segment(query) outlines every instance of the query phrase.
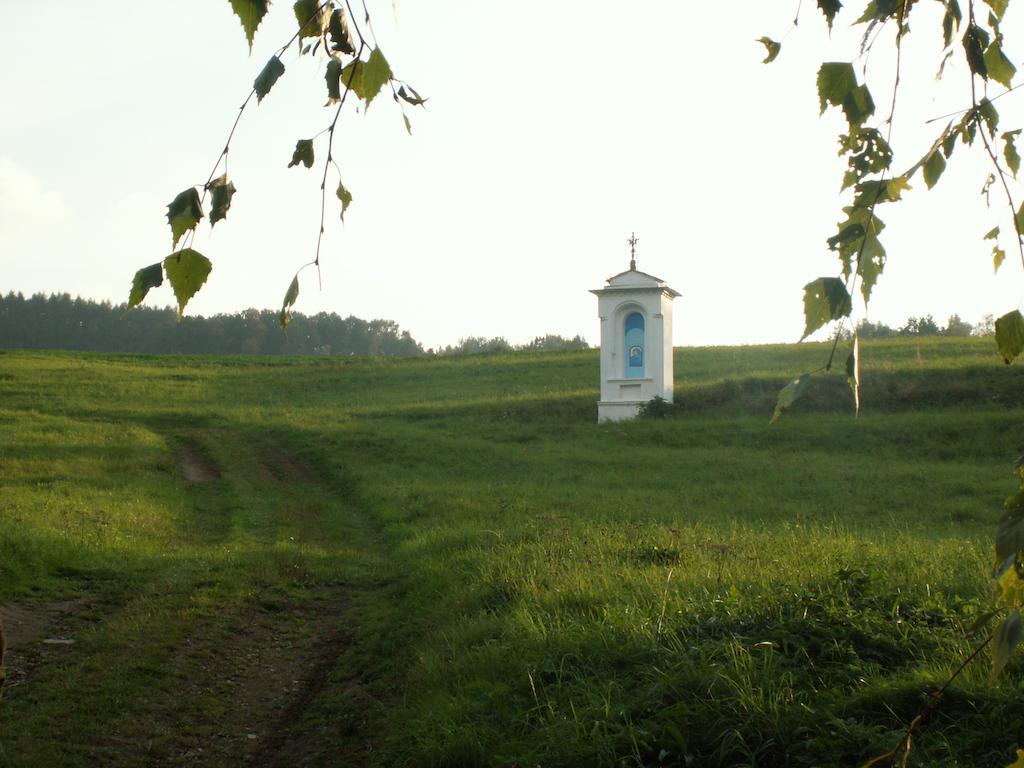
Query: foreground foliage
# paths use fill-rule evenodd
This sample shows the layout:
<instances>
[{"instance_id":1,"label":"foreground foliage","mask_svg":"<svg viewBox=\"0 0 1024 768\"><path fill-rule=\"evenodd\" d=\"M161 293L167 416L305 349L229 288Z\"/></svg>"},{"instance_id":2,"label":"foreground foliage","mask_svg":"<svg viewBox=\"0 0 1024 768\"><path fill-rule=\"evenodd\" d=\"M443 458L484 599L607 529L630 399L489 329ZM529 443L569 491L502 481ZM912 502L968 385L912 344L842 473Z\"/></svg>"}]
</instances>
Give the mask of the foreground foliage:
<instances>
[{"instance_id":1,"label":"foreground foliage","mask_svg":"<svg viewBox=\"0 0 1024 768\"><path fill-rule=\"evenodd\" d=\"M284 615L301 631L329 594L345 605L335 624L349 634L320 689L284 720L253 714L258 745L272 729L292 735L278 757L293 764L345 753L347 765L853 765L892 745L932 691L978 642L971 625L993 605L989 564L993 501L1004 494L1002 437L1019 422L1020 372L991 365L991 341L963 338L865 343L867 413L853 424L840 400L844 377L823 380L772 430L766 424L774 394L788 372L823 353L822 345L682 350L679 418L595 426L596 352L400 360L162 358L0 353L0 600L30 606L75 597L87 606L69 645L17 678L0 710L0 746L14 765L125 765L173 760L233 728L227 713L251 671L232 664L223 639ZM1013 661L994 685L984 668L968 670L916 738L915 759L928 766L1008 764L1021 689L1020 667ZM220 478L190 485L177 474L176 459L184 445L203 453ZM372 751L340 752L370 742Z\"/></svg>"},{"instance_id":2,"label":"foreground foliage","mask_svg":"<svg viewBox=\"0 0 1024 768\"><path fill-rule=\"evenodd\" d=\"M988 207L994 191L1001 200L991 226L981 239L991 243L992 266L998 274L1010 247L1024 265L1024 205L1015 191L1021 160L1017 144L1022 128L1006 128L995 101L1015 91L1016 68L1008 54L1005 23L1010 0L938 0L940 8L910 0L875 0L857 3L852 22L864 30L855 59L823 62L816 73L821 114L831 109L843 113L844 131L838 137L840 157L847 161L840 184L845 196L841 218L826 245L838 258L840 275L817 278L804 287L805 339L828 324L850 325L855 312L854 297L858 286L865 310L889 257L880 237L885 227L879 213L897 205L919 177L929 191L938 183L959 146L961 159L974 149L986 170L980 193ZM913 148L913 163L898 155L892 140L902 81L912 72L919 75L923 62L904 59L904 44L912 25L939 40L936 83L959 64L966 67L959 97L963 106L948 115L916 116L910 119L925 126L946 123L933 137L930 146ZM979 647L993 643L992 676L1000 674L1024 635L1024 461L1022 456L1015 465L1019 478L1019 491L1005 501L1005 512L996 535L994 564L988 569L999 583L1001 608L998 625ZM1024 352L1024 315L1015 307L994 321L995 342L1003 363L1010 364ZM837 332L824 366L795 378L780 391L773 421L802 396L816 372L832 370L841 331ZM854 328L845 369L859 411L861 380L858 331ZM911 725L897 748L879 754L869 765L909 760L916 723ZM891 76L887 81L867 66L871 53L892 44ZM843 8L842 1L821 0L816 4L831 32ZM781 42L763 36L767 63L777 60L783 50ZM875 112L879 84L891 92L888 111ZM934 83L925 85L934 95L938 89ZM801 4L792 25L799 25Z\"/></svg>"},{"instance_id":3,"label":"foreground foliage","mask_svg":"<svg viewBox=\"0 0 1024 768\"><path fill-rule=\"evenodd\" d=\"M331 183L341 222L355 197L345 185L335 151L335 133L347 102L351 111L366 111L379 95L389 92L401 115L407 132L413 130L406 108L423 106L427 101L408 83L397 78L376 39L368 9L364 2L361 14L356 14L348 0L296 0L292 7L296 26L293 35L270 56L255 78L238 112L216 161L205 182L193 184L177 194L167 206L166 217L171 232L172 253L160 261L139 269L133 277L127 304L129 309L141 305L150 291L168 281L177 300L179 319L189 301L205 284L214 267L211 259L193 247L201 220L208 217L211 228L227 218L237 189L228 172L228 160L233 138L246 110L254 100L258 106L286 73L284 55L295 45L300 56L320 56L324 64L326 106L334 112L326 126L308 138L298 138L288 166L311 169L321 157L319 227L314 256L298 268L286 291L278 317L281 326L287 328L300 293L300 274L308 267L319 269L321 248L325 229L329 175L334 171ZM230 0L221 7L236 14L252 54L255 35L269 10L270 0Z\"/></svg>"}]
</instances>

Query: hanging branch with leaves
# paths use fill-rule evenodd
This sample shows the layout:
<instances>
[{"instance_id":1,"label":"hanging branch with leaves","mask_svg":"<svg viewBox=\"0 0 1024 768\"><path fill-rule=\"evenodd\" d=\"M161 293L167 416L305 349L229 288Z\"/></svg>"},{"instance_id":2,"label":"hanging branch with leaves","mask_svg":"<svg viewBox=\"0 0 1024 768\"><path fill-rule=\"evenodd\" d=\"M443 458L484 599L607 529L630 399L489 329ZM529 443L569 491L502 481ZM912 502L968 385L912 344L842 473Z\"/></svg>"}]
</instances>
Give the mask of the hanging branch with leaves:
<instances>
[{"instance_id":1,"label":"hanging branch with leaves","mask_svg":"<svg viewBox=\"0 0 1024 768\"><path fill-rule=\"evenodd\" d=\"M852 191L852 197L826 246L840 259L841 275L818 278L804 286L805 329L803 339L831 323L851 324L854 292L858 283L865 307L885 267L887 252L879 237L886 226L876 211L879 206L900 202L919 172L928 190L937 184L958 145L972 147L978 139L992 168L983 190L987 202L990 187L1000 181L1021 260L1024 265L1024 206L1018 209L1008 181L1021 169L1017 144L1021 129L999 131L999 114L993 102L1014 89L1015 67L1004 52L1004 38L1000 25L1010 0L984 0L989 7L986 22L977 22L974 0L968 1L966 25L959 0L939 0L944 8L941 27L942 51L937 78L941 78L959 48L968 67L970 106L954 116L917 161L901 173L893 173L894 152L891 145L903 56L902 43L909 30L910 15L918 6L917 0L872 0L854 22L864 27L859 57L867 57L886 25L895 25L894 41L896 62L891 109L880 127L868 125L877 108L868 83L859 81L853 62L825 62L817 72L817 86L822 114L833 108L843 112L848 130L839 136L840 155L848 162L841 181L841 191ZM1008 364L1024 351L1024 316L1016 309L1004 314L996 323L996 339L999 353ZM832 370L835 346L824 367L795 379L780 395L775 418L798 399L815 373ZM848 376L859 408L859 345L855 327L851 329L852 341L847 362ZM992 259L997 272L1007 255L1000 241L1000 226L993 227L983 238L993 241ZM817 0L830 31L843 4L837 0ZM767 49L766 62L774 61L782 52L782 43L766 37L759 40ZM992 82L1009 89L989 98L988 89ZM1001 141L1005 166L995 150Z\"/></svg>"},{"instance_id":2,"label":"hanging branch with leaves","mask_svg":"<svg viewBox=\"0 0 1024 768\"><path fill-rule=\"evenodd\" d=\"M852 322L853 298L858 282L865 307L885 267L888 255L879 237L886 226L877 213L878 207L900 202L919 172L928 191L938 183L958 146L967 149L980 146L988 172L981 191L987 206L992 188L999 182L1016 249L1024 266L1024 203L1019 206L1012 187L1022 166L1017 144L1022 129L1000 129L1000 116L994 102L1015 90L1016 68L1006 54L1002 22L1011 0L983 0L988 13L981 19L982 0L966 0L966 21L959 0L939 0L943 8L941 27L942 52L936 79L941 79L958 51L967 67L969 106L958 112L929 120L926 124L949 120L918 160L901 173L893 173L892 133L901 77L904 38L909 34L911 14L921 5L914 0L870 0L854 23L864 27L859 57L867 57L887 26L894 25L895 67L890 115L878 126L868 125L877 112L864 68L864 81L859 80L853 62L825 62L817 72L817 86L822 114L831 108L842 110L848 130L839 137L840 156L847 161L840 188L853 194L834 233L825 244L839 259L840 275L817 278L804 287L805 327L802 340L829 324L838 326L827 362L820 369L798 376L779 393L773 422L805 392L817 373L831 370L843 326L852 331L846 370L858 411L860 402L859 339ZM997 586L997 608L983 617L983 625L998 617L995 627L932 697L908 727L901 741L891 750L871 760L867 765L908 764L915 732L967 664L991 646L993 679L1002 672L1024 635L1024 455L1015 466L1020 488L1007 501L995 538L994 576ZM996 349L1007 365L1024 352L1024 318L1018 308L1002 314L995 324ZM999 224L983 235L983 242L992 241L993 268L997 273L1007 257ZM842 6L840 0L816 1L830 31ZM782 42L766 37L757 40L766 47L766 64L782 55ZM1024 750L1020 750L1014 768L1024 768ZM993 83L1006 89L989 96ZM799 23L799 11L787 36Z\"/></svg>"},{"instance_id":3,"label":"hanging branch with leaves","mask_svg":"<svg viewBox=\"0 0 1024 768\"><path fill-rule=\"evenodd\" d=\"M336 192L342 222L354 197L341 180L341 169L334 157L334 141L339 120L350 95L366 109L387 85L395 102L399 105L406 129L411 133L411 124L404 105L423 106L426 101L411 85L396 79L373 34L369 11L364 3L361 23L347 0L297 0L292 8L298 26L291 38L274 53L256 77L251 90L236 115L223 148L205 183L191 186L174 197L166 212L172 235L172 253L163 260L138 270L133 278L127 310L140 304L152 288L160 287L167 278L177 299L179 319L190 299L203 287L214 266L209 258L192 247L208 196L210 201L209 219L211 227L227 217L237 190L228 173L228 157L232 141L242 117L254 97L258 106L287 71L282 58L294 43L299 46L299 55L321 55L325 60L326 106L335 108L329 125L311 138L297 141L288 167L313 168L316 159L315 144L326 136L326 150L321 181L321 209L316 249L312 259L298 268L285 294L280 313L281 327L286 327L299 294L299 276L307 267L319 268L327 205L327 180L332 166L339 176ZM269 10L270 0L230 0L230 6L241 23L251 54L255 33Z\"/></svg>"}]
</instances>

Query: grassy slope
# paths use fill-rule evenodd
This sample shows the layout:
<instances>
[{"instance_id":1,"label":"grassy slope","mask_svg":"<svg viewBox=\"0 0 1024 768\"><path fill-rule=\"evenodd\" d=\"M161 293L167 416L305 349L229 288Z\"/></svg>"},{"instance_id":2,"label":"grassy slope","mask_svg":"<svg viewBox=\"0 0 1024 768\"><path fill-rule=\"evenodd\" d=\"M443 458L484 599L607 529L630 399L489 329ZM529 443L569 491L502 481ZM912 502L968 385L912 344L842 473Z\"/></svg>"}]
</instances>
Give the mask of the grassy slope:
<instances>
[{"instance_id":1,"label":"grassy slope","mask_svg":"<svg viewBox=\"0 0 1024 768\"><path fill-rule=\"evenodd\" d=\"M1012 489L1011 464L1018 438L1020 375L997 364L989 344L974 339L864 345L865 415L853 420L841 381L826 380L778 426L766 427L774 395L788 376L822 365L822 345L677 350L679 418L596 427L597 359L595 352L438 360L321 360L156 358L18 353L0 355L0 599L43 601L80 593L97 617L70 653L43 663L0 709L0 746L15 765L87 765L99 758L128 765L169 758L185 735L200 740L220 705L215 693L181 702L182 644L210 646L265 605L303 603L320 589L344 583L353 640L295 726L329 751L351 736L355 707L379 765L591 764L850 765L892 745L928 686L943 677L971 647L963 629L991 598L985 572L997 503ZM970 673L918 739L915 754L921 765L996 764L1010 754L1017 673L990 688L982 668ZM176 474L174 452L186 443L200 447L224 475L216 482L188 487ZM281 457L312 471L274 478ZM121 723L124 708L141 713L132 728ZM353 703L353 680L366 692Z\"/></svg>"}]
</instances>

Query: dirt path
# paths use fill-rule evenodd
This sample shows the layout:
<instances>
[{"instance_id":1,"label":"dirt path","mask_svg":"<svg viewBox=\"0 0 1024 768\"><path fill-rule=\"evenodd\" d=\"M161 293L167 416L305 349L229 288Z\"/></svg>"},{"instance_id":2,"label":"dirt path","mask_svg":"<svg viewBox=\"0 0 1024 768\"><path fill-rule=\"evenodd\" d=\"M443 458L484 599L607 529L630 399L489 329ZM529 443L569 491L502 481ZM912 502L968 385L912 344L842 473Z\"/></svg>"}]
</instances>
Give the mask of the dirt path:
<instances>
[{"instance_id":1,"label":"dirt path","mask_svg":"<svg viewBox=\"0 0 1024 768\"><path fill-rule=\"evenodd\" d=\"M29 682L35 669L51 660L64 656L73 650L78 632L85 626L100 620L94 608L94 600L85 598L36 604L28 603L10 603L0 607L0 619L3 623L7 645L4 691L6 696L18 695L17 690Z\"/></svg>"},{"instance_id":2,"label":"dirt path","mask_svg":"<svg viewBox=\"0 0 1024 768\"><path fill-rule=\"evenodd\" d=\"M365 523L354 499L325 472L276 446L233 435L201 434L175 438L174 459L199 514L223 518L225 533L211 544L183 527L182 556L170 550L166 565L136 572L131 587L115 580L98 582L88 598L42 603L12 603L0 607L9 645L0 734L5 760L17 766L205 766L220 768L377 765L366 712L378 712L355 665L352 588L342 574L358 573L362 557L375 557L373 549L359 545ZM90 585L69 576L68 589L80 593ZM98 689L100 706L90 699Z\"/></svg>"},{"instance_id":3,"label":"dirt path","mask_svg":"<svg viewBox=\"0 0 1024 768\"><path fill-rule=\"evenodd\" d=\"M355 683L335 680L340 658L350 645L350 632L346 618L347 596L342 587L326 587L315 590L309 599L298 601L290 599L262 605L225 637L197 634L190 639L177 660L175 674L185 682L181 691L181 707L154 730L164 727L191 736L183 740L172 737L159 764L201 766L288 766L338 764L329 757L346 755L345 765L360 765L361 742L353 742L345 724L318 721L319 699L326 689L339 683L357 699L360 691Z\"/></svg>"},{"instance_id":4,"label":"dirt path","mask_svg":"<svg viewBox=\"0 0 1024 768\"><path fill-rule=\"evenodd\" d=\"M350 647L354 629L349 615L349 589L343 584L311 584L301 596L267 595L254 600L250 611L226 632L220 625L197 627L176 659L174 676L183 681L180 706L162 723L151 724L150 729L174 734L159 751L158 765L271 767L275 766L366 765L372 749L360 726L360 702L366 695L353 675L349 680L342 671L341 659ZM274 445L254 446L262 480L280 501L278 514L284 520L316 530L319 526L311 514L308 491L320 482L315 473L306 463ZM189 482L203 482L220 478L220 472L201 450L187 443L179 455L180 470ZM297 580L307 582L302 564L295 564Z\"/></svg>"},{"instance_id":5,"label":"dirt path","mask_svg":"<svg viewBox=\"0 0 1024 768\"><path fill-rule=\"evenodd\" d=\"M210 459L199 447L195 442L184 442L177 452L177 458L180 471L185 480L191 483L199 483L212 481L221 477L220 472Z\"/></svg>"}]
</instances>

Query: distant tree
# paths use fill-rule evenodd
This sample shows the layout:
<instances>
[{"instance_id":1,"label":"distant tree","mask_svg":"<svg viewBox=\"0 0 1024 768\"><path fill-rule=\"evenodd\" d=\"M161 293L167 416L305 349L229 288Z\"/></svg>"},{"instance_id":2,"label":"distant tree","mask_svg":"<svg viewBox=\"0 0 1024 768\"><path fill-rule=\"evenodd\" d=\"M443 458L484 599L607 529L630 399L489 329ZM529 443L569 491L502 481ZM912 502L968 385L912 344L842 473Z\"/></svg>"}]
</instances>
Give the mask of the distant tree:
<instances>
[{"instance_id":1,"label":"distant tree","mask_svg":"<svg viewBox=\"0 0 1024 768\"><path fill-rule=\"evenodd\" d=\"M443 356L452 355L485 354L506 353L516 351L549 351L582 350L591 348L582 336L578 335L570 339L556 334L547 334L543 336L535 337L532 341L519 345L513 345L503 337L495 337L491 338L475 336L460 338L457 344L443 347L438 349L435 354Z\"/></svg>"},{"instance_id":2,"label":"distant tree","mask_svg":"<svg viewBox=\"0 0 1024 768\"><path fill-rule=\"evenodd\" d=\"M863 318L856 326L856 331L861 338L891 338L897 335L897 331L881 322L873 323Z\"/></svg>"},{"instance_id":3,"label":"distant tree","mask_svg":"<svg viewBox=\"0 0 1024 768\"><path fill-rule=\"evenodd\" d=\"M531 342L517 346L517 349L528 351L549 351L578 350L589 349L589 345L585 339L581 336L577 335L570 339L558 335L548 334L547 335L535 337Z\"/></svg>"},{"instance_id":4,"label":"distant tree","mask_svg":"<svg viewBox=\"0 0 1024 768\"><path fill-rule=\"evenodd\" d=\"M931 314L920 317L910 317L904 325L898 329L897 333L901 336L932 336L939 335L940 330Z\"/></svg>"},{"instance_id":5,"label":"distant tree","mask_svg":"<svg viewBox=\"0 0 1024 768\"><path fill-rule=\"evenodd\" d=\"M975 324L972 334L976 336L990 337L995 335L995 317L990 313L983 316L976 326Z\"/></svg>"},{"instance_id":6,"label":"distant tree","mask_svg":"<svg viewBox=\"0 0 1024 768\"><path fill-rule=\"evenodd\" d=\"M409 333L390 320L376 319L369 322L355 317L342 318L334 313L322 313L312 317L296 314L292 317L287 334L280 331L278 312L251 308L239 313L178 319L175 310L143 307L125 315L125 307L72 298L65 294L49 296L38 294L26 300L23 295L11 293L0 297L0 348L61 349L140 353L247 354L423 355L423 348Z\"/></svg>"},{"instance_id":7,"label":"distant tree","mask_svg":"<svg viewBox=\"0 0 1024 768\"><path fill-rule=\"evenodd\" d=\"M962 320L958 314L954 314L949 317L945 328L941 330L942 335L949 336L965 337L972 335L973 327L970 323Z\"/></svg>"},{"instance_id":8,"label":"distant tree","mask_svg":"<svg viewBox=\"0 0 1024 768\"><path fill-rule=\"evenodd\" d=\"M503 337L495 337L491 338L474 336L459 339L455 346L447 346L438 350L437 354L446 356L451 355L491 354L512 352L515 348Z\"/></svg>"}]
</instances>

